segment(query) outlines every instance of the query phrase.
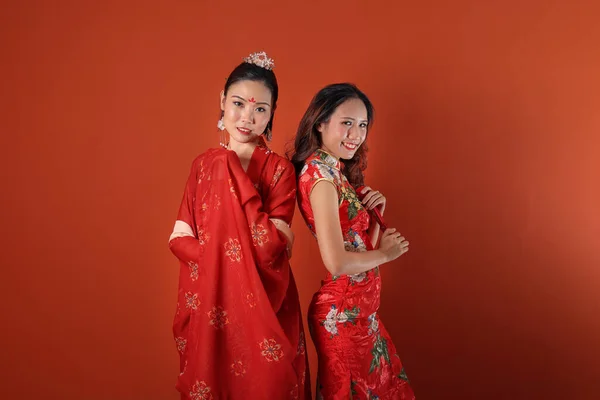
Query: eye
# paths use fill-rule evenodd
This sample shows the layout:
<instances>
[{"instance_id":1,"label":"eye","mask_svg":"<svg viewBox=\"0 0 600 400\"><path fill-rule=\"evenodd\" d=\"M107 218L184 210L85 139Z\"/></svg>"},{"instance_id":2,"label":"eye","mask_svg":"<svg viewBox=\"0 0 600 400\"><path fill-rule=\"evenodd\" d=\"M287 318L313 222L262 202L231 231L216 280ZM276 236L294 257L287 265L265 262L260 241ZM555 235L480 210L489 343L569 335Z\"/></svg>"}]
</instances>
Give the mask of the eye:
<instances>
[{"instance_id":1,"label":"eye","mask_svg":"<svg viewBox=\"0 0 600 400\"><path fill-rule=\"evenodd\" d=\"M237 101L233 101L233 104L238 107L240 107L244 105L239 101L235 100Z\"/></svg>"},{"instance_id":2,"label":"eye","mask_svg":"<svg viewBox=\"0 0 600 400\"><path fill-rule=\"evenodd\" d=\"M257 113L258 112L262 112L260 113L266 112L266 109L263 107L260 107L256 108Z\"/></svg>"},{"instance_id":3,"label":"eye","mask_svg":"<svg viewBox=\"0 0 600 400\"><path fill-rule=\"evenodd\" d=\"M341 123L347 126L351 126L352 125L352 121L344 121Z\"/></svg>"},{"instance_id":4,"label":"eye","mask_svg":"<svg viewBox=\"0 0 600 400\"><path fill-rule=\"evenodd\" d=\"M368 124L369 123L362 122L360 125L361 128L367 128Z\"/></svg>"}]
</instances>

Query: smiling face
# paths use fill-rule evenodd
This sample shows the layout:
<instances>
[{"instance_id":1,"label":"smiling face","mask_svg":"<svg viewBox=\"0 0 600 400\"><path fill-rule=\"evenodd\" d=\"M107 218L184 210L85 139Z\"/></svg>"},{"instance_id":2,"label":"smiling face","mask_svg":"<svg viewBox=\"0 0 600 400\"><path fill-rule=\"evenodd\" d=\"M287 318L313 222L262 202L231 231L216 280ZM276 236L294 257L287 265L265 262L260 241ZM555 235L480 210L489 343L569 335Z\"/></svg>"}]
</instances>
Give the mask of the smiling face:
<instances>
[{"instance_id":1,"label":"smiling face","mask_svg":"<svg viewBox=\"0 0 600 400\"><path fill-rule=\"evenodd\" d=\"M221 109L223 112L223 121L225 128L230 136L230 140L241 144L254 142L259 136L263 134L271 118L272 112L272 94L268 87L260 81L242 80L233 84L228 88L227 93L221 92Z\"/></svg>"},{"instance_id":2,"label":"smiling face","mask_svg":"<svg viewBox=\"0 0 600 400\"><path fill-rule=\"evenodd\" d=\"M322 149L339 159L351 159L359 148L365 141L369 124L367 110L364 103L360 99L352 98L339 105L331 116L328 121L320 124L316 129L321 133L322 143Z\"/></svg>"}]
</instances>

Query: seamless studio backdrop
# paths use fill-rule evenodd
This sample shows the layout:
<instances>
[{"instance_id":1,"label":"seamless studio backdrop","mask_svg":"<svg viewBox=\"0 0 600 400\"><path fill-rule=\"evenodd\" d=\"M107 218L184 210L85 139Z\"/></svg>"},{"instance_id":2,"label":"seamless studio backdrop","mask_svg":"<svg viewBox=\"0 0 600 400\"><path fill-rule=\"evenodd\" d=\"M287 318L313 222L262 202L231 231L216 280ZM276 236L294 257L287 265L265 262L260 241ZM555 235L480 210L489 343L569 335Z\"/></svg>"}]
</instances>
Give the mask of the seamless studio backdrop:
<instances>
[{"instance_id":1,"label":"seamless studio backdrop","mask_svg":"<svg viewBox=\"0 0 600 400\"><path fill-rule=\"evenodd\" d=\"M275 59L280 91L272 148L282 154L313 94L331 82L353 81L370 96L376 108L375 124L368 140L370 150L367 183L388 196L387 220L410 240L411 252L383 268L382 318L395 342L418 399L562 399L583 400L600 398L600 155L600 5L590 1L407 1L247 2L169 1L47 2L4 1L0 21L2 52L1 126L2 222L1 280L2 344L0 397L5 399L174 400L178 360L171 333L179 265L166 246L192 159L208 147L217 145L218 96L231 69L251 52L264 50ZM293 227L297 237L292 265L299 287L303 312L325 273L316 244L297 211ZM312 377L316 376L316 356L309 342Z\"/></svg>"}]
</instances>

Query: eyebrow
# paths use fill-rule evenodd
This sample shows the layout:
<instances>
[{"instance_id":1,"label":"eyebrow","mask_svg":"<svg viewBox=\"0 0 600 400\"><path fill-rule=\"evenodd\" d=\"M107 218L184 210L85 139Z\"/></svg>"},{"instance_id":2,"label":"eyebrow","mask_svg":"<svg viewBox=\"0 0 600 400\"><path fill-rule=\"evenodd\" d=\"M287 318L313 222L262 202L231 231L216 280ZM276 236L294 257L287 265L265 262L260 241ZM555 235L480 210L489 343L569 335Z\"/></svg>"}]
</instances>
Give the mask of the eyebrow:
<instances>
[{"instance_id":1,"label":"eyebrow","mask_svg":"<svg viewBox=\"0 0 600 400\"><path fill-rule=\"evenodd\" d=\"M348 119L354 121L357 119L350 117L342 117L342 119ZM359 120L362 122L368 122L368 119L362 119L364 120Z\"/></svg>"},{"instance_id":2,"label":"eyebrow","mask_svg":"<svg viewBox=\"0 0 600 400\"><path fill-rule=\"evenodd\" d=\"M236 95L233 95L231 96L242 100L246 102L247 102L247 100L240 96ZM267 102L258 102L254 103L257 104L266 105L270 107L270 104Z\"/></svg>"}]
</instances>

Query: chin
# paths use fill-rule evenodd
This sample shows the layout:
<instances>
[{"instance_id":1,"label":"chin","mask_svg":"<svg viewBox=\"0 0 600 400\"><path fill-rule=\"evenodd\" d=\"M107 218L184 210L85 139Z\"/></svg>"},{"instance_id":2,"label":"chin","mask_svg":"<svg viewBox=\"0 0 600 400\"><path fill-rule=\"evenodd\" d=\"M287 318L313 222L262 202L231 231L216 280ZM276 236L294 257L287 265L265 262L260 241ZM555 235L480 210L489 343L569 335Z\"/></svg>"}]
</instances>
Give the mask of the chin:
<instances>
[{"instance_id":1,"label":"chin","mask_svg":"<svg viewBox=\"0 0 600 400\"><path fill-rule=\"evenodd\" d=\"M232 134L230 132L230 137L239 143L250 143L256 141L258 137L258 135L253 134L248 136L239 134L237 131L236 133Z\"/></svg>"},{"instance_id":2,"label":"chin","mask_svg":"<svg viewBox=\"0 0 600 400\"><path fill-rule=\"evenodd\" d=\"M338 158L345 160L349 160L353 158L355 156L356 152L351 153L345 152Z\"/></svg>"}]
</instances>

